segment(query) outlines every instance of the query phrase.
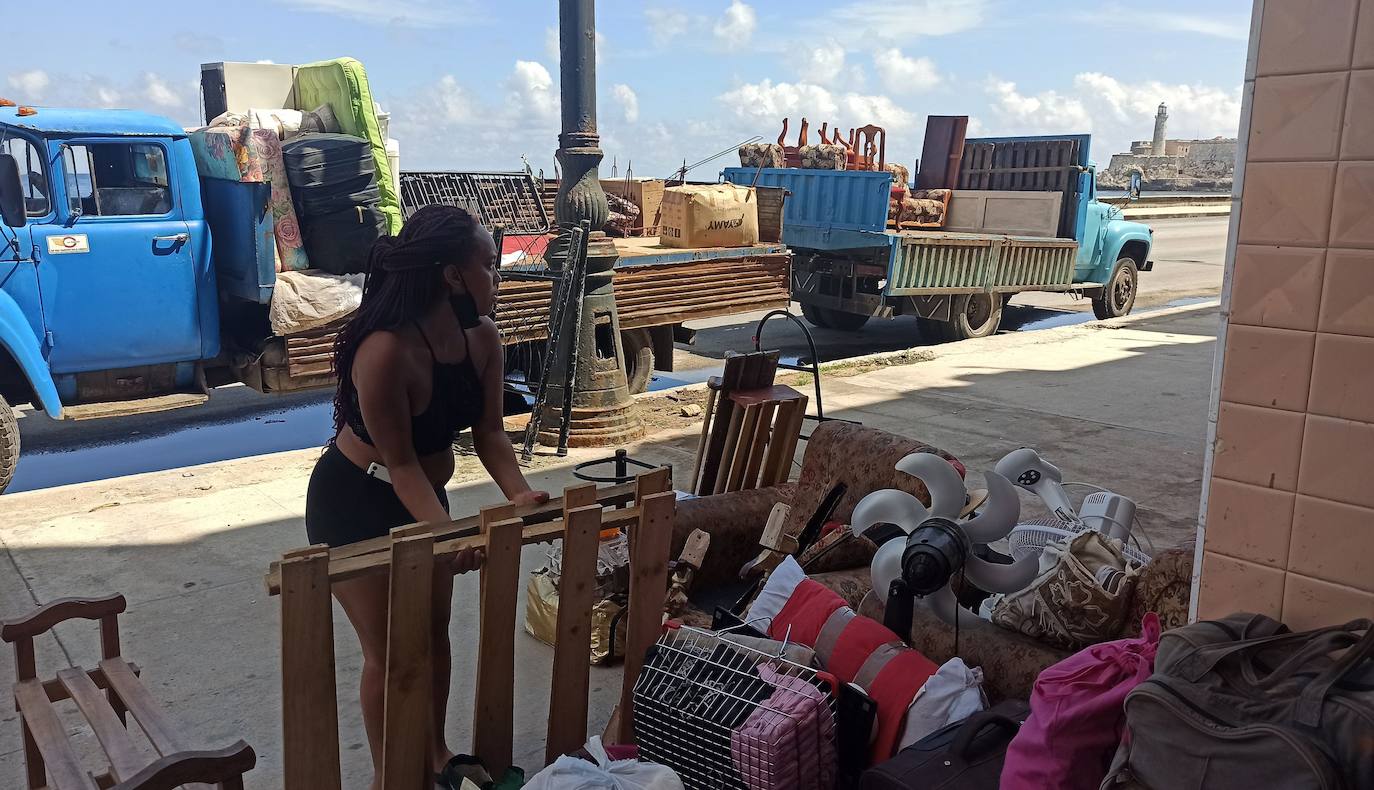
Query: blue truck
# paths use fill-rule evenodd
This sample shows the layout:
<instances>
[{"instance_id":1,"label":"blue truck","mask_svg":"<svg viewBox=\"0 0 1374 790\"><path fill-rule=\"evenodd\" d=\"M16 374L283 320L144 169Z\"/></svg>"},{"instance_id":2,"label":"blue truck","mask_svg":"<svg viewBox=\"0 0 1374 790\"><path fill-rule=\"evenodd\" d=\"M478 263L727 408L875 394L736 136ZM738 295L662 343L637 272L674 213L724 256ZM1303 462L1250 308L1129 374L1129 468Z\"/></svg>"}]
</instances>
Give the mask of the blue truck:
<instances>
[{"instance_id":1,"label":"blue truck","mask_svg":"<svg viewBox=\"0 0 1374 790\"><path fill-rule=\"evenodd\" d=\"M993 334L999 328L1003 307L1015 294L1030 291L1054 291L1088 296L1099 319L1126 315L1134 305L1139 274L1151 270L1152 231L1148 226L1122 219L1121 207L1097 200L1095 166L1088 160L1089 135L969 139L964 145L956 189L940 195L949 202L941 230L897 227L888 212L895 185L888 172L807 170L792 168L726 168L724 178L732 183L785 188L790 194L784 210L783 240L793 252L792 295L811 324L832 329L855 331L873 317L916 316L922 336L936 340L959 340ZM1139 178L1135 178L1127 199L1139 197Z\"/></svg>"}]
</instances>

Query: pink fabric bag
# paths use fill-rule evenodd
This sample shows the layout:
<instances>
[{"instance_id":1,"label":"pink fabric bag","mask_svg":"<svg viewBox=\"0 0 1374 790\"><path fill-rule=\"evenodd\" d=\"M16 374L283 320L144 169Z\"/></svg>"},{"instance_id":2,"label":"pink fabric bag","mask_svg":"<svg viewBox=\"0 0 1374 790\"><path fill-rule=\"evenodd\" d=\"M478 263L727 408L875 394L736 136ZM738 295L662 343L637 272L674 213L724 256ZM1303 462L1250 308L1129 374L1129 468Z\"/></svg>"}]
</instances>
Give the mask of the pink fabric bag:
<instances>
[{"instance_id":1,"label":"pink fabric bag","mask_svg":"<svg viewBox=\"0 0 1374 790\"><path fill-rule=\"evenodd\" d=\"M1044 670L1035 682L1030 702L1031 713L1009 746L1000 782L1000 790L1097 790L1104 778L1124 732L1124 699L1129 692L1152 674L1160 636L1159 617L1151 611L1144 616L1141 637L1093 645Z\"/></svg>"}]
</instances>

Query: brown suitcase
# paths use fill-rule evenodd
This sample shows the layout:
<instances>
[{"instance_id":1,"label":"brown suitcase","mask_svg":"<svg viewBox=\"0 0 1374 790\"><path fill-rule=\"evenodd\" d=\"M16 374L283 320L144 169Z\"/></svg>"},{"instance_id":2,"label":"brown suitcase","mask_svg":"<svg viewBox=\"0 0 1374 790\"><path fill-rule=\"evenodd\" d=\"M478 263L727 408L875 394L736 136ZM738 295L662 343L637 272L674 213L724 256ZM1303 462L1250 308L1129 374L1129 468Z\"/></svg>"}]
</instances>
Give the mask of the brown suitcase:
<instances>
[{"instance_id":1,"label":"brown suitcase","mask_svg":"<svg viewBox=\"0 0 1374 790\"><path fill-rule=\"evenodd\" d=\"M978 713L961 722L943 728L901 751L895 757L864 772L860 780L860 790L941 790L945 788L964 790L994 790L998 788L1007 747L1029 714L1029 704L1022 700L1006 700L987 711Z\"/></svg>"}]
</instances>

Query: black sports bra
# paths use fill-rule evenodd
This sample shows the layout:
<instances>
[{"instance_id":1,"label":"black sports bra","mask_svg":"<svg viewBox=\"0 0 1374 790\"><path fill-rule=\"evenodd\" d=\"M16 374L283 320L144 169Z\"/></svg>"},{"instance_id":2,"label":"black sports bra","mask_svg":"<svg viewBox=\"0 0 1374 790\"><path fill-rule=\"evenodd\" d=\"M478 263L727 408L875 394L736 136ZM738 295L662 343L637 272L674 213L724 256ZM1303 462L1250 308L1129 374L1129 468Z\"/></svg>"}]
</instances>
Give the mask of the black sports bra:
<instances>
[{"instance_id":1,"label":"black sports bra","mask_svg":"<svg viewBox=\"0 0 1374 790\"><path fill-rule=\"evenodd\" d=\"M421 414L412 416L411 423L412 442L417 456L431 455L450 447L460 433L476 424L482 416L484 403L480 377L472 361L471 345L463 328L467 354L460 363L442 363L438 361L431 343L418 323L412 322L429 350L432 362L432 389L430 403ZM355 387L352 400L352 408L345 422L363 442L369 445L374 444L364 425Z\"/></svg>"}]
</instances>

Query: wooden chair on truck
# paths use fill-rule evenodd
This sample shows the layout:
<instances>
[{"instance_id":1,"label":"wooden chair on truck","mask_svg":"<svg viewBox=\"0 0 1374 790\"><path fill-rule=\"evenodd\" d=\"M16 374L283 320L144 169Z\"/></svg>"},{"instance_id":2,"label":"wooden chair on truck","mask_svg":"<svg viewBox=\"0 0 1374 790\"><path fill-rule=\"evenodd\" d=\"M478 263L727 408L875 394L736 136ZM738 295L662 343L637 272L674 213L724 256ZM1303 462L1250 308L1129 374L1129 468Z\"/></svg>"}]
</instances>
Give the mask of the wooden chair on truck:
<instances>
[{"instance_id":1,"label":"wooden chair on truck","mask_svg":"<svg viewBox=\"0 0 1374 790\"><path fill-rule=\"evenodd\" d=\"M123 595L91 599L69 598L49 603L20 618L6 620L0 628L0 639L15 646L16 680L13 691L23 733L27 788L54 790L170 790L184 786L193 790L243 790L242 776L256 765L254 750L242 740L217 751L188 751L182 730L165 716L139 678L140 669L121 655L117 616L127 609ZM41 681L37 675L34 640L61 623L75 619L99 621L102 658L94 670L71 667L58 670L54 678ZM55 703L71 700L87 722L104 754L106 769L96 776L82 766ZM130 713L160 757L151 760L136 744L126 724Z\"/></svg>"}]
</instances>

